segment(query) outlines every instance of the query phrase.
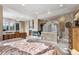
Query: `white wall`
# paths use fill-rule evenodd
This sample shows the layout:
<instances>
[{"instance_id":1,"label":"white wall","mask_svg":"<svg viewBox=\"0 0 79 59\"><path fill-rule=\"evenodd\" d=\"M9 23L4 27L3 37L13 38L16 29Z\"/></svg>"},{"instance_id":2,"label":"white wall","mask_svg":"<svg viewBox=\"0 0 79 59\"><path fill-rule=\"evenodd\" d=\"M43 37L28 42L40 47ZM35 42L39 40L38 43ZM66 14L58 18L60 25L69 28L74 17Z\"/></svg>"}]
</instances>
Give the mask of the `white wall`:
<instances>
[{"instance_id":1,"label":"white wall","mask_svg":"<svg viewBox=\"0 0 79 59\"><path fill-rule=\"evenodd\" d=\"M29 25L29 21L25 21L25 31L27 34L28 36L29 34L29 29L30 31ZM38 20L36 18L34 21L34 28L30 30L37 31L38 31Z\"/></svg>"},{"instance_id":2,"label":"white wall","mask_svg":"<svg viewBox=\"0 0 79 59\"><path fill-rule=\"evenodd\" d=\"M38 31L38 19L35 19L34 22L34 31Z\"/></svg>"},{"instance_id":3,"label":"white wall","mask_svg":"<svg viewBox=\"0 0 79 59\"><path fill-rule=\"evenodd\" d=\"M2 36L3 30L3 8L0 4L0 40L2 40Z\"/></svg>"},{"instance_id":4,"label":"white wall","mask_svg":"<svg viewBox=\"0 0 79 59\"><path fill-rule=\"evenodd\" d=\"M29 21L25 21L25 31L27 34L28 37L29 35Z\"/></svg>"}]
</instances>

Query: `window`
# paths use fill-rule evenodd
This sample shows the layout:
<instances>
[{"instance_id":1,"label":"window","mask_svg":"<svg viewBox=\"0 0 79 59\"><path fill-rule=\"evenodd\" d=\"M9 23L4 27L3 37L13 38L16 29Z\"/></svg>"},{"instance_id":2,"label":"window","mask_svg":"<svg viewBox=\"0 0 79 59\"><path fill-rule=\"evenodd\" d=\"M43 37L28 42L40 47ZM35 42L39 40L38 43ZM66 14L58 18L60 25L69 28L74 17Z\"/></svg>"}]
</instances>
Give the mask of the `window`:
<instances>
[{"instance_id":1,"label":"window","mask_svg":"<svg viewBox=\"0 0 79 59\"><path fill-rule=\"evenodd\" d=\"M3 31L19 31L19 23L15 23L17 22L15 20L7 19L3 19Z\"/></svg>"},{"instance_id":2,"label":"window","mask_svg":"<svg viewBox=\"0 0 79 59\"><path fill-rule=\"evenodd\" d=\"M19 23L16 23L16 32L19 32Z\"/></svg>"},{"instance_id":3,"label":"window","mask_svg":"<svg viewBox=\"0 0 79 59\"><path fill-rule=\"evenodd\" d=\"M7 19L3 19L3 31L9 31L9 20Z\"/></svg>"},{"instance_id":4,"label":"window","mask_svg":"<svg viewBox=\"0 0 79 59\"><path fill-rule=\"evenodd\" d=\"M43 31L46 32L57 32L57 25L55 23L49 22L47 23L43 26Z\"/></svg>"}]
</instances>

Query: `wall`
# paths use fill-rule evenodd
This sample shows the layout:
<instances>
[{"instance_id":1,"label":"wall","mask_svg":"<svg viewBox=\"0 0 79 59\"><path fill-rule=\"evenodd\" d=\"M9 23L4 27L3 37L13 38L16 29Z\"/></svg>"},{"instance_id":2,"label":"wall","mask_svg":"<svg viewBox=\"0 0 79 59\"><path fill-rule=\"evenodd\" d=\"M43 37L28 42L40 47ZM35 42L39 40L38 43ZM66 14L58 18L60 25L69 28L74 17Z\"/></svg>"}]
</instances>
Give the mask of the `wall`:
<instances>
[{"instance_id":1,"label":"wall","mask_svg":"<svg viewBox=\"0 0 79 59\"><path fill-rule=\"evenodd\" d=\"M65 22L70 21L73 20L73 14L72 13L68 13L70 14L63 15L57 18L56 21L60 22L58 21L61 19L66 19L62 22L64 22L63 24L65 24ZM34 21L34 29L32 30L36 31L40 30L40 24L42 24L48 22L48 20L44 20L36 19ZM25 28L25 30L22 29L21 31L23 31L27 32L27 35L29 35L29 29L30 31L29 26L29 21L25 21L25 26L23 25L21 26ZM67 30L63 31L66 33L64 34L68 34L66 36L69 34L65 31ZM62 25L64 26L66 25ZM50 20L49 19L49 21L50 21ZM52 21L53 21L53 20L52 19ZM65 28L66 27L64 27L64 28Z\"/></svg>"},{"instance_id":2,"label":"wall","mask_svg":"<svg viewBox=\"0 0 79 59\"><path fill-rule=\"evenodd\" d=\"M36 31L38 31L38 27L39 29L38 24L38 19L35 19L33 20L34 22L33 26L34 24L34 28L32 29L29 28L29 24L30 22L29 21L25 21L25 31L27 34L28 37L30 33L29 34L29 30Z\"/></svg>"},{"instance_id":3,"label":"wall","mask_svg":"<svg viewBox=\"0 0 79 59\"><path fill-rule=\"evenodd\" d=\"M38 31L38 19L35 19L34 22L34 31Z\"/></svg>"},{"instance_id":4,"label":"wall","mask_svg":"<svg viewBox=\"0 0 79 59\"><path fill-rule=\"evenodd\" d=\"M25 21L25 31L27 34L28 37L29 35L29 21Z\"/></svg>"},{"instance_id":5,"label":"wall","mask_svg":"<svg viewBox=\"0 0 79 59\"><path fill-rule=\"evenodd\" d=\"M58 18L59 23L59 27L60 31L59 29L60 34L59 32L60 36L61 36L65 39L68 39L69 38L68 33L69 35L68 28L65 27L65 23L69 21L72 22L73 22L74 17L73 13L68 13L70 14L63 15Z\"/></svg>"},{"instance_id":6,"label":"wall","mask_svg":"<svg viewBox=\"0 0 79 59\"><path fill-rule=\"evenodd\" d=\"M69 31L68 33L68 28L65 27L65 23L69 21L72 22L74 18L74 17L73 13L69 13L67 14L58 16L57 18L49 20L48 22L47 20L47 24L49 22L53 22L57 24L57 28L59 29L57 29L59 33L59 36L61 36L65 39L66 39L70 38L68 37Z\"/></svg>"},{"instance_id":7,"label":"wall","mask_svg":"<svg viewBox=\"0 0 79 59\"><path fill-rule=\"evenodd\" d=\"M59 23L60 31L63 32L65 31L65 19L66 21L65 16L61 16L59 19Z\"/></svg>"},{"instance_id":8,"label":"wall","mask_svg":"<svg viewBox=\"0 0 79 59\"><path fill-rule=\"evenodd\" d=\"M38 19L38 30L40 31L41 30L40 25L43 24L43 25L48 21L46 20Z\"/></svg>"},{"instance_id":9,"label":"wall","mask_svg":"<svg viewBox=\"0 0 79 59\"><path fill-rule=\"evenodd\" d=\"M0 4L0 40L2 40L3 36L2 38L3 28L3 8Z\"/></svg>"},{"instance_id":10,"label":"wall","mask_svg":"<svg viewBox=\"0 0 79 59\"><path fill-rule=\"evenodd\" d=\"M20 23L20 32L25 32L25 22L23 21L18 22Z\"/></svg>"}]
</instances>

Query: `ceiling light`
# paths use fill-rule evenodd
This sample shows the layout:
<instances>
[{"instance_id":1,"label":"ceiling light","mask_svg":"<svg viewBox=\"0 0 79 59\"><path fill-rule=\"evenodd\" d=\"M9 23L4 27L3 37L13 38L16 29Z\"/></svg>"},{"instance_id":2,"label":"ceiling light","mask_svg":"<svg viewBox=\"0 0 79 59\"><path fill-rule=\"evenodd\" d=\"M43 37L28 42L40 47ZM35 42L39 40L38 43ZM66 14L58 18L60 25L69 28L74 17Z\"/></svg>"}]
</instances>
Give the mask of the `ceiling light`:
<instances>
[{"instance_id":1,"label":"ceiling light","mask_svg":"<svg viewBox=\"0 0 79 59\"><path fill-rule=\"evenodd\" d=\"M61 7L63 7L63 4L58 5Z\"/></svg>"},{"instance_id":2,"label":"ceiling light","mask_svg":"<svg viewBox=\"0 0 79 59\"><path fill-rule=\"evenodd\" d=\"M49 12L48 10L48 14L51 14L50 10Z\"/></svg>"},{"instance_id":3,"label":"ceiling light","mask_svg":"<svg viewBox=\"0 0 79 59\"><path fill-rule=\"evenodd\" d=\"M23 7L25 4L22 4Z\"/></svg>"}]
</instances>

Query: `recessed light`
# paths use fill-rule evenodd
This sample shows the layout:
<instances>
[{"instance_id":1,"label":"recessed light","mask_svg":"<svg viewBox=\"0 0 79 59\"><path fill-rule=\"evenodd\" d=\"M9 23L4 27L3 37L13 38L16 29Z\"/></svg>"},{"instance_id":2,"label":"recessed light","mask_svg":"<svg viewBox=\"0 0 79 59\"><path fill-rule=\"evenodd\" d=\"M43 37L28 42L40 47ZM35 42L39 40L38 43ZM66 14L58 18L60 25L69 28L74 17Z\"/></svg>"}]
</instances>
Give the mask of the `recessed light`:
<instances>
[{"instance_id":1,"label":"recessed light","mask_svg":"<svg viewBox=\"0 0 79 59\"><path fill-rule=\"evenodd\" d=\"M48 10L48 14L51 14L50 10L49 12Z\"/></svg>"},{"instance_id":2,"label":"recessed light","mask_svg":"<svg viewBox=\"0 0 79 59\"><path fill-rule=\"evenodd\" d=\"M22 4L23 7L25 4Z\"/></svg>"},{"instance_id":3,"label":"recessed light","mask_svg":"<svg viewBox=\"0 0 79 59\"><path fill-rule=\"evenodd\" d=\"M58 5L61 7L63 7L63 4Z\"/></svg>"}]
</instances>

